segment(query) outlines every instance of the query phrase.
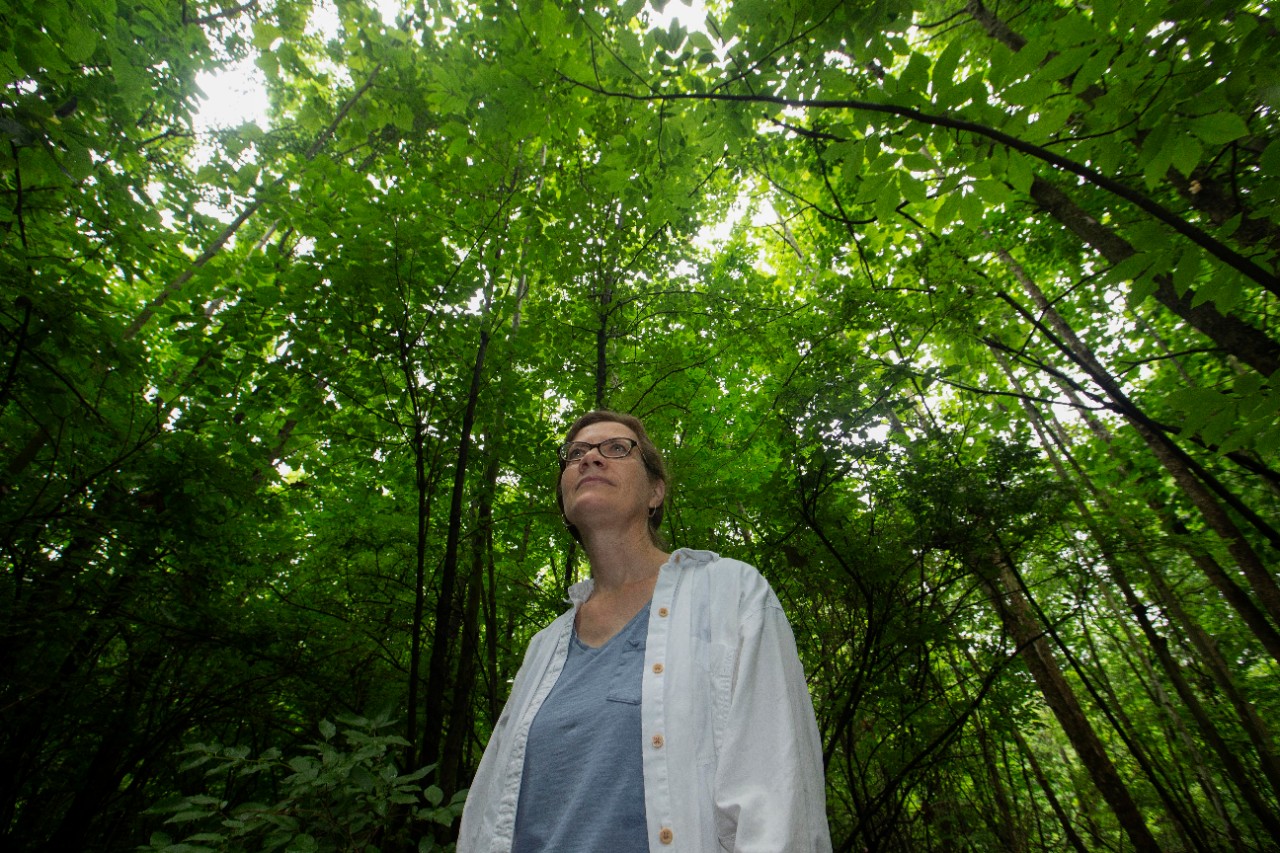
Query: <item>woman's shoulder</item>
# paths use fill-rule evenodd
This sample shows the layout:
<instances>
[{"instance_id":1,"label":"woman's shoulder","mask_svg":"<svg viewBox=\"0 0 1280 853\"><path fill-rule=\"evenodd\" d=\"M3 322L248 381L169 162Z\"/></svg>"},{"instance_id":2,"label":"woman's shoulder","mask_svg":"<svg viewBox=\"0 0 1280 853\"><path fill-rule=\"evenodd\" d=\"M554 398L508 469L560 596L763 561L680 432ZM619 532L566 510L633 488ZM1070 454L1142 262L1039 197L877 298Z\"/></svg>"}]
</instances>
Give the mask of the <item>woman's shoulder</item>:
<instances>
[{"instance_id":1,"label":"woman's shoulder","mask_svg":"<svg viewBox=\"0 0 1280 853\"><path fill-rule=\"evenodd\" d=\"M566 631L566 623L571 622L574 612L571 607L535 633L528 645L526 652L526 659L536 652L553 649Z\"/></svg>"},{"instance_id":2,"label":"woman's shoulder","mask_svg":"<svg viewBox=\"0 0 1280 853\"><path fill-rule=\"evenodd\" d=\"M773 603L777 600L768 581L753 565L737 559L722 556L712 551L681 548L676 554L686 569L693 569L705 572L713 600L727 601L736 600L742 605L749 608L754 604Z\"/></svg>"}]
</instances>

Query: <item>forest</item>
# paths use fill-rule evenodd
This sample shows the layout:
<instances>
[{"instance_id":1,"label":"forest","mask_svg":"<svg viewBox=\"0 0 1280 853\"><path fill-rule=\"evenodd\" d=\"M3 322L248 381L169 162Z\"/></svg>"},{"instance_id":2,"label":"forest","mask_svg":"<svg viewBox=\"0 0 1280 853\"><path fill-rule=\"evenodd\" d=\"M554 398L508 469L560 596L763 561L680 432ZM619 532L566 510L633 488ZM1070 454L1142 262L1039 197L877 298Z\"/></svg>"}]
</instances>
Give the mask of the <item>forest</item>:
<instances>
[{"instance_id":1,"label":"forest","mask_svg":"<svg viewBox=\"0 0 1280 853\"><path fill-rule=\"evenodd\" d=\"M673 472L664 536L755 564L777 591L795 630L822 736L831 834L837 851L1280 851L1280 37L1271 0L708 0L694 11L650 0L9 0L0 10L0 849L11 851L426 851L450 849L467 786L530 637L565 608L565 591L587 568L555 505L556 448L575 415L600 406L641 416ZM238 63L258 74L270 105L259 119L221 128L202 125L203 81Z\"/></svg>"}]
</instances>

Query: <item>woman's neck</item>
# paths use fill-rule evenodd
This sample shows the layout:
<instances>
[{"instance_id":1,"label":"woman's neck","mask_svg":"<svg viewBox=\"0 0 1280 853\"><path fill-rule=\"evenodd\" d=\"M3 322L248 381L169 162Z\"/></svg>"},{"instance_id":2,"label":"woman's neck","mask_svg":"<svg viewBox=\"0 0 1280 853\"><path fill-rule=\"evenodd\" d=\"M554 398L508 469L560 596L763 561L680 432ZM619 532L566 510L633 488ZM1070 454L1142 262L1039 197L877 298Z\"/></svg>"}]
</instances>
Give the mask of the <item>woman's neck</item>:
<instances>
[{"instance_id":1,"label":"woman's neck","mask_svg":"<svg viewBox=\"0 0 1280 853\"><path fill-rule=\"evenodd\" d=\"M592 538L584 538L584 545L591 567L594 585L590 598L576 609L575 626L579 639L589 646L600 647L620 630L651 600L660 570L669 555L653 544L646 532L642 540L603 536L599 532Z\"/></svg>"},{"instance_id":2,"label":"woman's neck","mask_svg":"<svg viewBox=\"0 0 1280 853\"><path fill-rule=\"evenodd\" d=\"M641 538L634 536L613 536L603 533L584 538L583 542L597 592L616 593L635 587L646 581L651 585L670 554L655 546L645 530Z\"/></svg>"}]
</instances>

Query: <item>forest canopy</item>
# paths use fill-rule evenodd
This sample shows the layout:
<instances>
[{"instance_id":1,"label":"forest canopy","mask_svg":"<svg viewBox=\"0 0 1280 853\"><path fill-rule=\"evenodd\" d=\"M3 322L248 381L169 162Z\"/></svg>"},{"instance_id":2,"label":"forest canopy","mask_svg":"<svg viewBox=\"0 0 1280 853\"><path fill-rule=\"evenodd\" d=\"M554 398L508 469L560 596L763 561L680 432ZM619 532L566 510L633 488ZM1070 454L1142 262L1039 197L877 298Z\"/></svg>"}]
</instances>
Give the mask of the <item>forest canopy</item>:
<instances>
[{"instance_id":1,"label":"forest canopy","mask_svg":"<svg viewBox=\"0 0 1280 853\"><path fill-rule=\"evenodd\" d=\"M676 546L706 548L756 564L777 591L794 627L822 734L832 836L838 851L1274 850L1280 834L1280 453L1280 64L1275 7L1265 0L712 0L692 13L658 1L8 0L0 14L0 839L4 850L430 850L448 846L459 806L530 636L563 609L566 589L587 570L555 507L555 449L575 415L601 406L641 416L674 474L662 534ZM265 115L231 128L201 122L206 86L231 66L253 67L268 97Z\"/></svg>"}]
</instances>

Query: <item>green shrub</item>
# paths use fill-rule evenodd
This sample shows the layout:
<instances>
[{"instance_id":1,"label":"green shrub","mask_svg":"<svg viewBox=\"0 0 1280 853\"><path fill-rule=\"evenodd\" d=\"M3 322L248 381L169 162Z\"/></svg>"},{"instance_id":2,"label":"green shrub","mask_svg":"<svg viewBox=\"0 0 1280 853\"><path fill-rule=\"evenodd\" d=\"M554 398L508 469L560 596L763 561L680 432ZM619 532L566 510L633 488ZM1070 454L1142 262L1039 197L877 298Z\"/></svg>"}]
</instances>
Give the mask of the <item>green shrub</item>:
<instances>
[{"instance_id":1,"label":"green shrub","mask_svg":"<svg viewBox=\"0 0 1280 853\"><path fill-rule=\"evenodd\" d=\"M447 851L454 845L437 843L430 831L432 825L451 827L461 814L465 791L460 791L446 804L440 787L423 784L433 765L401 775L394 759L408 743L401 737L377 733L389 721L341 717L342 733L328 719L319 724L324 741L303 747L305 753L288 759L275 747L252 759L247 748L198 743L186 751L193 756L183 769L205 768L205 791L156 804L149 813L170 815L163 823L176 829L154 833L144 851L167 853L282 851L286 853L379 853L384 850ZM232 802L211 791L274 791L275 803ZM188 833L178 841L170 834L180 829Z\"/></svg>"}]
</instances>

